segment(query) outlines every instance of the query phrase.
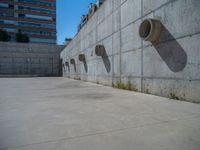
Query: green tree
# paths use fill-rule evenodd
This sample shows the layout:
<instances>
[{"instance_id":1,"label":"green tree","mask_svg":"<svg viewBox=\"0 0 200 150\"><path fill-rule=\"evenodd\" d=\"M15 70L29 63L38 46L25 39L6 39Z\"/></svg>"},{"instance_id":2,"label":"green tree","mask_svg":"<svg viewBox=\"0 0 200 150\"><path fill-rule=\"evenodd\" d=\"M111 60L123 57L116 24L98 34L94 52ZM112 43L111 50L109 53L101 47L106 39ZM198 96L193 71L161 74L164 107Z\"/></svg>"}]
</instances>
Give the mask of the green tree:
<instances>
[{"instance_id":1,"label":"green tree","mask_svg":"<svg viewBox=\"0 0 200 150\"><path fill-rule=\"evenodd\" d=\"M30 40L27 34L17 33L16 34L16 42L18 42L29 43L30 41Z\"/></svg>"},{"instance_id":2,"label":"green tree","mask_svg":"<svg viewBox=\"0 0 200 150\"><path fill-rule=\"evenodd\" d=\"M1 29L0 30L0 41L10 41L11 37L9 36L7 32Z\"/></svg>"}]
</instances>

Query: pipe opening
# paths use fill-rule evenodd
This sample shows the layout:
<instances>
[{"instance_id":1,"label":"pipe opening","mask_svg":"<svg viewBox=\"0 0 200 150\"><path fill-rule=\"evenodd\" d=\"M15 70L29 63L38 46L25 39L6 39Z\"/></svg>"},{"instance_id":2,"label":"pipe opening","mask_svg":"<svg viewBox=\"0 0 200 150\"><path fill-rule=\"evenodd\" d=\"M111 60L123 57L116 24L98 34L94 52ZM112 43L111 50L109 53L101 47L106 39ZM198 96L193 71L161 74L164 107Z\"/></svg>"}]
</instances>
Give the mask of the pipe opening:
<instances>
[{"instance_id":1,"label":"pipe opening","mask_svg":"<svg viewBox=\"0 0 200 150\"><path fill-rule=\"evenodd\" d=\"M75 60L73 59L71 59L70 62L71 64L75 64Z\"/></svg>"},{"instance_id":2,"label":"pipe opening","mask_svg":"<svg viewBox=\"0 0 200 150\"><path fill-rule=\"evenodd\" d=\"M79 54L79 61L83 62L86 73L88 70L88 68L87 63L85 58L85 54Z\"/></svg>"},{"instance_id":3,"label":"pipe opening","mask_svg":"<svg viewBox=\"0 0 200 150\"><path fill-rule=\"evenodd\" d=\"M83 54L79 54L79 61L85 61L85 55Z\"/></svg>"},{"instance_id":4,"label":"pipe opening","mask_svg":"<svg viewBox=\"0 0 200 150\"><path fill-rule=\"evenodd\" d=\"M105 49L103 45L97 45L95 48L95 54L98 56L103 56L105 52Z\"/></svg>"},{"instance_id":5,"label":"pipe opening","mask_svg":"<svg viewBox=\"0 0 200 150\"><path fill-rule=\"evenodd\" d=\"M65 65L68 66L69 66L69 62L65 62Z\"/></svg>"},{"instance_id":6,"label":"pipe opening","mask_svg":"<svg viewBox=\"0 0 200 150\"><path fill-rule=\"evenodd\" d=\"M107 55L105 47L102 45L97 45L95 48L95 52L97 56L101 56L102 58L107 72L110 72L111 70L111 64L109 58L109 56Z\"/></svg>"},{"instance_id":7,"label":"pipe opening","mask_svg":"<svg viewBox=\"0 0 200 150\"><path fill-rule=\"evenodd\" d=\"M152 26L151 25L150 21L148 20L144 20L146 21L143 21L140 27L139 34L140 32L140 37L144 39L148 37L151 31Z\"/></svg>"},{"instance_id":8,"label":"pipe opening","mask_svg":"<svg viewBox=\"0 0 200 150\"><path fill-rule=\"evenodd\" d=\"M139 30L139 34L142 39L146 41L154 42L158 42L160 38L161 33L162 25L160 21L155 19L147 19L143 21L140 26Z\"/></svg>"},{"instance_id":9,"label":"pipe opening","mask_svg":"<svg viewBox=\"0 0 200 150\"><path fill-rule=\"evenodd\" d=\"M70 63L74 66L74 70L76 73L76 66L75 59L70 59Z\"/></svg>"},{"instance_id":10,"label":"pipe opening","mask_svg":"<svg viewBox=\"0 0 200 150\"><path fill-rule=\"evenodd\" d=\"M68 72L70 72L70 69L69 62L65 62L66 67L68 68Z\"/></svg>"}]
</instances>

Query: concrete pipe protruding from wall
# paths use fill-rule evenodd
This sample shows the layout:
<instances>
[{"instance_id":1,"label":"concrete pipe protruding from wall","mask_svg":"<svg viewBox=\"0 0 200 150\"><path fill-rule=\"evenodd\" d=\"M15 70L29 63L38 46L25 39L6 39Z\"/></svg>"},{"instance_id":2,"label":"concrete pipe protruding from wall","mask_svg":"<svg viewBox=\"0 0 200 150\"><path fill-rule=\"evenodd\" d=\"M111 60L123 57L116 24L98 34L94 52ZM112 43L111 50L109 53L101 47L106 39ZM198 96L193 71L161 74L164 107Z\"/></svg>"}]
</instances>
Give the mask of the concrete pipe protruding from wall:
<instances>
[{"instance_id":1,"label":"concrete pipe protruding from wall","mask_svg":"<svg viewBox=\"0 0 200 150\"><path fill-rule=\"evenodd\" d=\"M88 19L89 19L93 16L97 9L97 5L96 4L92 4L91 8L89 10L88 15Z\"/></svg>"},{"instance_id":2,"label":"concrete pipe protruding from wall","mask_svg":"<svg viewBox=\"0 0 200 150\"><path fill-rule=\"evenodd\" d=\"M141 24L139 30L139 34L142 39L146 41L155 42L159 41L160 36L162 27L162 25L160 21L155 19L145 19Z\"/></svg>"},{"instance_id":3,"label":"concrete pipe protruding from wall","mask_svg":"<svg viewBox=\"0 0 200 150\"><path fill-rule=\"evenodd\" d=\"M69 62L65 62L65 65L68 66L69 66Z\"/></svg>"},{"instance_id":4,"label":"concrete pipe protruding from wall","mask_svg":"<svg viewBox=\"0 0 200 150\"><path fill-rule=\"evenodd\" d=\"M83 54L79 54L79 61L85 61L85 55Z\"/></svg>"},{"instance_id":5,"label":"concrete pipe protruding from wall","mask_svg":"<svg viewBox=\"0 0 200 150\"><path fill-rule=\"evenodd\" d=\"M103 45L97 45L95 48L95 54L98 56L103 56L105 52L105 49Z\"/></svg>"},{"instance_id":6,"label":"concrete pipe protruding from wall","mask_svg":"<svg viewBox=\"0 0 200 150\"><path fill-rule=\"evenodd\" d=\"M70 59L70 63L73 64L75 64L75 59Z\"/></svg>"}]
</instances>

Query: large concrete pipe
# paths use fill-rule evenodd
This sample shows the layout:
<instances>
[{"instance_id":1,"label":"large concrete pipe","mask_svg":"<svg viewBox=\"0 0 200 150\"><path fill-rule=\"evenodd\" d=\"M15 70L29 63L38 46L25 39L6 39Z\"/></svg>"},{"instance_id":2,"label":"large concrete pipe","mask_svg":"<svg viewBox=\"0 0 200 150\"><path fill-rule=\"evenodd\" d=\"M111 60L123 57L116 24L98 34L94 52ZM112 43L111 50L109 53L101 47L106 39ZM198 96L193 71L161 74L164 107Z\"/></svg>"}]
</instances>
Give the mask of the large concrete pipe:
<instances>
[{"instance_id":1,"label":"large concrete pipe","mask_svg":"<svg viewBox=\"0 0 200 150\"><path fill-rule=\"evenodd\" d=\"M75 59L70 59L70 63L75 65Z\"/></svg>"},{"instance_id":2,"label":"large concrete pipe","mask_svg":"<svg viewBox=\"0 0 200 150\"><path fill-rule=\"evenodd\" d=\"M95 54L98 56L103 56L105 52L105 49L103 45L97 45L95 48Z\"/></svg>"},{"instance_id":3,"label":"large concrete pipe","mask_svg":"<svg viewBox=\"0 0 200 150\"><path fill-rule=\"evenodd\" d=\"M79 61L85 61L85 55L83 54L79 54Z\"/></svg>"},{"instance_id":4,"label":"large concrete pipe","mask_svg":"<svg viewBox=\"0 0 200 150\"><path fill-rule=\"evenodd\" d=\"M141 24L139 30L139 34L142 39L146 41L155 42L159 41L160 36L162 27L162 25L160 21L155 19L145 19Z\"/></svg>"}]
</instances>

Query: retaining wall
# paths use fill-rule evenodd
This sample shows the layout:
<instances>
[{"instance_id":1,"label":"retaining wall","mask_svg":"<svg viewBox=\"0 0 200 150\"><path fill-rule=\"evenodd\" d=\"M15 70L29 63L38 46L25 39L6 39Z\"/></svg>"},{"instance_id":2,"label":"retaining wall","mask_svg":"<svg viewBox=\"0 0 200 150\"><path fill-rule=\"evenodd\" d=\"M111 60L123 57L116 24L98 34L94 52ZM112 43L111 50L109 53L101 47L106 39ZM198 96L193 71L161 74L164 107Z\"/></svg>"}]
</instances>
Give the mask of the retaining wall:
<instances>
[{"instance_id":1,"label":"retaining wall","mask_svg":"<svg viewBox=\"0 0 200 150\"><path fill-rule=\"evenodd\" d=\"M121 88L125 88L141 92L179 99L189 101L200 102L200 16L200 4L199 0L106 0L102 6L97 11L94 15L61 53L61 57L63 60L63 64L69 61L69 66L65 65L63 73L64 76L102 84L112 86L117 86ZM154 18L160 20L162 24L162 31L159 43L144 42L140 37L138 33L141 22L147 18ZM102 45L105 47L106 53L104 57L98 56L95 53L95 49L96 45ZM85 62L78 61L79 54L85 54ZM70 63L71 58L75 59L75 65Z\"/></svg>"}]
</instances>

